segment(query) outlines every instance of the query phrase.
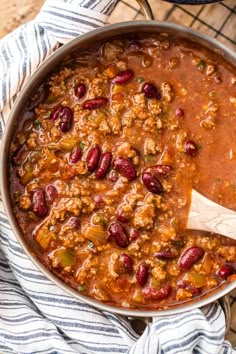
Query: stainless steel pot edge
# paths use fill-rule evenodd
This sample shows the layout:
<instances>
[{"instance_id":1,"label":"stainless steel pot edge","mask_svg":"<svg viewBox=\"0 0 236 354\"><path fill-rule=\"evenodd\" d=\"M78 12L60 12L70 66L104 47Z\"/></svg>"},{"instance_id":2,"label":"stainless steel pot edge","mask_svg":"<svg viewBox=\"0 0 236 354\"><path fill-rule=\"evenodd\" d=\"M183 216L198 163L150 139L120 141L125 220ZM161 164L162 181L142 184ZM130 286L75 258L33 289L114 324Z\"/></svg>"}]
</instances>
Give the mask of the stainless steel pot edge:
<instances>
[{"instance_id":1,"label":"stainless steel pot edge","mask_svg":"<svg viewBox=\"0 0 236 354\"><path fill-rule=\"evenodd\" d=\"M2 144L0 161L2 168L2 173L0 176L0 186L2 193L2 197L8 219L13 230L19 242L34 264L38 268L54 283L71 295L83 302L105 311L111 312L127 316L136 316L140 317L153 316L165 316L179 313L203 306L220 298L225 295L236 287L236 281L232 282L221 289L195 302L164 310L155 310L147 311L124 308L119 308L101 303L90 298L84 296L74 289L71 288L46 269L30 251L28 246L22 235L14 215L8 192L8 156L9 148L16 124L17 118L22 111L32 93L39 85L50 71L63 60L64 57L78 48L104 39L108 39L118 35L132 33L149 33L158 32L169 33L182 38L187 38L207 47L223 56L228 62L235 66L236 60L236 53L234 53L222 44L218 43L216 40L205 35L179 25L154 21L139 21L133 22L130 21L107 26L92 31L77 38L60 48L45 61L27 82L15 103L6 126Z\"/></svg>"}]
</instances>

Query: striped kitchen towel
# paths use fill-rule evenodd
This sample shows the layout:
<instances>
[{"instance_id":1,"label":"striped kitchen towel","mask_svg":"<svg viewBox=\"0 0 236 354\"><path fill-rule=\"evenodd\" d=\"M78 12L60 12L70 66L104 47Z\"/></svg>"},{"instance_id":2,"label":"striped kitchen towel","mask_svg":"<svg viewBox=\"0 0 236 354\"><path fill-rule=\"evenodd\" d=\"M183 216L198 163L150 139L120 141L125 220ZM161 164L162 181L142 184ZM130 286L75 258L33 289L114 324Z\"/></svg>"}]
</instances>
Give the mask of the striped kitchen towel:
<instances>
[{"instance_id":1,"label":"striped kitchen towel","mask_svg":"<svg viewBox=\"0 0 236 354\"><path fill-rule=\"evenodd\" d=\"M127 319L104 311L99 311L92 307L71 297L54 285L35 267L22 250L9 226L1 203L0 206L0 353L29 354L65 354L74 353L87 354L100 353L165 354L185 354L189 353L210 354L223 354L236 353L228 341L224 340L226 324L223 310L217 302L203 308L194 310L167 318L157 317L147 327L141 336L135 333ZM0 41L0 95L1 131L3 131L9 112L16 97L27 79L36 69L45 58L58 48L59 43L65 43L84 32L102 25L106 22L107 16L113 9L116 0L47 0L41 11L35 20L21 27Z\"/></svg>"}]
</instances>

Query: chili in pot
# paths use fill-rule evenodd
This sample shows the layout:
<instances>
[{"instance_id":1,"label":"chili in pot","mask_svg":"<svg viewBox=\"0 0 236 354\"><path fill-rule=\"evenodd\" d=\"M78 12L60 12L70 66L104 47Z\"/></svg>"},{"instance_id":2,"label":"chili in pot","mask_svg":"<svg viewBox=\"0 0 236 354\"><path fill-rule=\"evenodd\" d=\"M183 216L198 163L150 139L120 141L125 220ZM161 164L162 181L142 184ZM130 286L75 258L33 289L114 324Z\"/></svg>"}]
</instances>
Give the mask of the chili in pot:
<instances>
[{"instance_id":1,"label":"chili in pot","mask_svg":"<svg viewBox=\"0 0 236 354\"><path fill-rule=\"evenodd\" d=\"M153 33L125 39L121 37L99 43L83 52L79 52L60 66L51 74L33 97L20 120L11 147L11 155L9 163L10 191L15 215L27 242L44 265L65 282L85 295L114 306L141 309L155 309L166 308L198 298L220 286L224 282L235 279L236 263L236 243L222 236L195 231L185 230L191 191L193 187L211 199L236 211L236 176L234 172L236 148L235 144L236 98L236 71L218 55L189 41L162 34Z\"/></svg>"}]
</instances>

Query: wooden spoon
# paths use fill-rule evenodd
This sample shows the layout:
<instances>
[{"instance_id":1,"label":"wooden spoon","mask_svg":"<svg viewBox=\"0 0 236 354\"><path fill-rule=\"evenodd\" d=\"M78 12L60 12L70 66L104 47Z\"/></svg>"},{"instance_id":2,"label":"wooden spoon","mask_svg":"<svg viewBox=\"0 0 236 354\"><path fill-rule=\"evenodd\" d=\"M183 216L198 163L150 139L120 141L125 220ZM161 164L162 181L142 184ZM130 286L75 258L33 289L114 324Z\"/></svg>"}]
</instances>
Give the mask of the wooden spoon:
<instances>
[{"instance_id":1,"label":"wooden spoon","mask_svg":"<svg viewBox=\"0 0 236 354\"><path fill-rule=\"evenodd\" d=\"M218 204L213 202L194 190L192 190L192 196L190 208L187 223L187 229L200 230L215 233L229 237L236 240L236 212L221 206Z\"/></svg>"}]
</instances>

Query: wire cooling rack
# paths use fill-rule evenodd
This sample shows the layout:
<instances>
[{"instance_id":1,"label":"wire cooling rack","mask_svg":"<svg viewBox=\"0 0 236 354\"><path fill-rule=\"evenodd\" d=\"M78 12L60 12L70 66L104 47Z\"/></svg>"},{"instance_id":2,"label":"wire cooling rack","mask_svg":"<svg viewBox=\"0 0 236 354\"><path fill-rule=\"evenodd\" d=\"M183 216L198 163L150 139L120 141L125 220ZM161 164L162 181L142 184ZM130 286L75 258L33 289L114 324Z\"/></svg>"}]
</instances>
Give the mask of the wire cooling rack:
<instances>
[{"instance_id":1,"label":"wire cooling rack","mask_svg":"<svg viewBox=\"0 0 236 354\"><path fill-rule=\"evenodd\" d=\"M161 0L148 0L153 10L154 16L156 20L177 23L205 33L216 38L230 48L236 50L236 0L226 0L219 3L204 5L184 5L174 4ZM138 20L145 19L138 4L135 0L121 0L117 5L109 19L109 23L112 23L131 20Z\"/></svg>"}]
</instances>

